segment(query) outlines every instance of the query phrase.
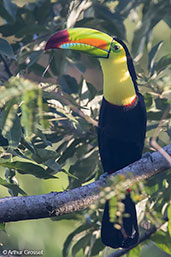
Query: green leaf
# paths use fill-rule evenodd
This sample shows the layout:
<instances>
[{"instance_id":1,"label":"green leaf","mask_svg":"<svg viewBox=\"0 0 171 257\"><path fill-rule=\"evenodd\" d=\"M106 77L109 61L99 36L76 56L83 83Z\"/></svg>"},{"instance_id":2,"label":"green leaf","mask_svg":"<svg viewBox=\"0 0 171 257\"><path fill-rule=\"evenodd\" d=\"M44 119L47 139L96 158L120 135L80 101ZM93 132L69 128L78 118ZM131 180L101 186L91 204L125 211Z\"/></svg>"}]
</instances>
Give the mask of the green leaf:
<instances>
[{"instance_id":1,"label":"green leaf","mask_svg":"<svg viewBox=\"0 0 171 257\"><path fill-rule=\"evenodd\" d=\"M59 163L62 164L63 164L68 160L74 156L76 148L78 148L81 143L82 145L86 143L85 140L86 139L80 138L76 138L76 139L72 141L72 142L61 155L60 160L59 158Z\"/></svg>"},{"instance_id":2,"label":"green leaf","mask_svg":"<svg viewBox=\"0 0 171 257\"><path fill-rule=\"evenodd\" d=\"M171 239L171 204L170 204L167 210L168 212L168 218L169 220L168 225L168 229L170 236Z\"/></svg>"},{"instance_id":3,"label":"green leaf","mask_svg":"<svg viewBox=\"0 0 171 257\"><path fill-rule=\"evenodd\" d=\"M155 71L156 69L157 73L159 73L166 68L171 64L171 54L167 54L169 55L164 56L157 62L155 66Z\"/></svg>"},{"instance_id":4,"label":"green leaf","mask_svg":"<svg viewBox=\"0 0 171 257\"><path fill-rule=\"evenodd\" d=\"M128 254L128 257L133 257L138 256L136 257L140 256L141 250L141 248L139 244L138 246L130 250Z\"/></svg>"},{"instance_id":5,"label":"green leaf","mask_svg":"<svg viewBox=\"0 0 171 257\"><path fill-rule=\"evenodd\" d=\"M30 72L28 73L33 72L37 75L42 78L42 74L43 74L46 68L38 63L34 63L29 67L28 72ZM44 75L45 78L50 78L51 76L49 72L47 70L46 73Z\"/></svg>"},{"instance_id":6,"label":"green leaf","mask_svg":"<svg viewBox=\"0 0 171 257\"><path fill-rule=\"evenodd\" d=\"M95 95L96 97L97 92L96 87L95 89L94 85L90 84L92 83L86 82L88 89L90 93L89 101L92 101L90 100L94 99Z\"/></svg>"},{"instance_id":7,"label":"green leaf","mask_svg":"<svg viewBox=\"0 0 171 257\"><path fill-rule=\"evenodd\" d=\"M31 84L33 87L33 89L27 90L25 90L22 96L23 102L21 106L22 113L21 122L24 127L26 136L30 137L31 135L32 137L32 133L36 133L36 132L41 123L41 125L42 128L46 128L48 124L48 122L43 116L43 111L46 107L47 106L44 102L43 104L42 93L42 89L37 86L29 81L23 81L23 86L26 86L27 82Z\"/></svg>"},{"instance_id":8,"label":"green leaf","mask_svg":"<svg viewBox=\"0 0 171 257\"><path fill-rule=\"evenodd\" d=\"M13 99L12 99L6 103L6 105L3 112L2 111L2 116L1 120L2 124L1 126L2 130L2 133L5 137L6 135L11 129L14 125L15 119L17 115L18 106L17 103L17 98Z\"/></svg>"},{"instance_id":9,"label":"green leaf","mask_svg":"<svg viewBox=\"0 0 171 257\"><path fill-rule=\"evenodd\" d=\"M150 35L153 29L160 21L162 19L167 15L169 15L170 11L170 5L169 1L158 1L157 3L146 1L145 2L143 10L143 15L140 26L137 26L137 28L134 33L134 37L132 43L132 52L133 56L137 56L140 58L143 54L144 47L146 43L150 41Z\"/></svg>"},{"instance_id":10,"label":"green leaf","mask_svg":"<svg viewBox=\"0 0 171 257\"><path fill-rule=\"evenodd\" d=\"M163 20L165 21L167 25L171 28L171 19L169 14L165 16Z\"/></svg>"},{"instance_id":11,"label":"green leaf","mask_svg":"<svg viewBox=\"0 0 171 257\"><path fill-rule=\"evenodd\" d=\"M91 251L91 256L97 256L95 255L99 256L99 254L105 247L101 240L101 238L97 238L99 239L96 239L95 243L94 243L92 248Z\"/></svg>"},{"instance_id":12,"label":"green leaf","mask_svg":"<svg viewBox=\"0 0 171 257\"><path fill-rule=\"evenodd\" d=\"M155 45L151 50L149 53L148 60L148 69L150 73L150 70L152 74L153 72L153 68L156 56L159 50L163 43L163 41L161 41Z\"/></svg>"},{"instance_id":13,"label":"green leaf","mask_svg":"<svg viewBox=\"0 0 171 257\"><path fill-rule=\"evenodd\" d=\"M158 109L164 111L167 109L168 105L169 104L167 99L157 98L153 101L155 101L156 107Z\"/></svg>"},{"instance_id":14,"label":"green leaf","mask_svg":"<svg viewBox=\"0 0 171 257\"><path fill-rule=\"evenodd\" d=\"M59 84L63 87L62 88L64 91L65 92L69 94L73 94L72 93L74 94L78 92L79 88L78 84L75 78L68 75L62 75L64 76L60 76L58 79Z\"/></svg>"},{"instance_id":15,"label":"green leaf","mask_svg":"<svg viewBox=\"0 0 171 257\"><path fill-rule=\"evenodd\" d=\"M16 19L17 7L13 2L12 0L3 0L4 6L4 7L12 18L14 22Z\"/></svg>"},{"instance_id":16,"label":"green leaf","mask_svg":"<svg viewBox=\"0 0 171 257\"><path fill-rule=\"evenodd\" d=\"M15 147L13 148L17 147L21 139L22 135L22 128L21 126L19 117L16 114L15 119L13 122L13 124L11 128L6 134L7 135L5 135L9 142L10 147Z\"/></svg>"},{"instance_id":17,"label":"green leaf","mask_svg":"<svg viewBox=\"0 0 171 257\"><path fill-rule=\"evenodd\" d=\"M152 95L148 93L147 92L144 96L145 105L147 110L151 107L153 101L152 100Z\"/></svg>"},{"instance_id":18,"label":"green leaf","mask_svg":"<svg viewBox=\"0 0 171 257\"><path fill-rule=\"evenodd\" d=\"M4 4L2 0L0 2L0 16L7 21L7 22L12 23L14 22L13 18L12 18L4 6Z\"/></svg>"},{"instance_id":19,"label":"green leaf","mask_svg":"<svg viewBox=\"0 0 171 257\"><path fill-rule=\"evenodd\" d=\"M49 160L53 159L55 160L58 156L59 158L59 153L58 153L55 151L50 150L46 149L39 148L35 148L35 152L32 156L32 157L35 161L39 163L48 161Z\"/></svg>"},{"instance_id":20,"label":"green leaf","mask_svg":"<svg viewBox=\"0 0 171 257\"><path fill-rule=\"evenodd\" d=\"M92 234L91 235L90 233L86 235L79 240L77 242L72 248L72 257L75 257L77 253L81 250L83 250L83 248L87 246L90 242L90 241Z\"/></svg>"},{"instance_id":21,"label":"green leaf","mask_svg":"<svg viewBox=\"0 0 171 257\"><path fill-rule=\"evenodd\" d=\"M84 231L85 231L91 227L91 224L85 223L87 224L84 224L77 228L70 234L69 235L65 241L64 243L63 250L63 257L67 257L69 253L70 247L71 249L72 242L75 236Z\"/></svg>"},{"instance_id":22,"label":"green leaf","mask_svg":"<svg viewBox=\"0 0 171 257\"><path fill-rule=\"evenodd\" d=\"M34 133L36 132L37 118L37 93L34 89L27 92L23 95L23 104L21 105L22 115L21 120L23 127L24 125L25 131L25 132L28 137L32 135L32 133Z\"/></svg>"},{"instance_id":23,"label":"green leaf","mask_svg":"<svg viewBox=\"0 0 171 257\"><path fill-rule=\"evenodd\" d=\"M5 223L0 223L0 231L4 231L5 233Z\"/></svg>"},{"instance_id":24,"label":"green leaf","mask_svg":"<svg viewBox=\"0 0 171 257\"><path fill-rule=\"evenodd\" d=\"M161 111L156 111L152 112L154 111L151 111L147 112L147 119L150 120L159 120L157 121L161 120L162 116L163 116L163 112ZM170 117L170 115L167 116Z\"/></svg>"},{"instance_id":25,"label":"green leaf","mask_svg":"<svg viewBox=\"0 0 171 257\"><path fill-rule=\"evenodd\" d=\"M102 27L104 31L105 29L109 34L118 36L120 39L124 40L126 39L126 35L125 26L123 22L123 17L119 14L121 13L113 12L107 7L103 4L95 4L94 7L95 13L95 17L99 19L101 23L101 29ZM110 27L109 25L110 23Z\"/></svg>"},{"instance_id":26,"label":"green leaf","mask_svg":"<svg viewBox=\"0 0 171 257\"><path fill-rule=\"evenodd\" d=\"M96 173L96 169L98 161L98 151L95 151L88 156L89 157L78 159L78 160L75 164L70 166L69 173L70 173L75 176L79 178L80 179L76 180L74 179L70 185L72 185L72 187L76 187L81 186L81 184L86 182L93 177L94 177L95 173Z\"/></svg>"},{"instance_id":27,"label":"green leaf","mask_svg":"<svg viewBox=\"0 0 171 257\"><path fill-rule=\"evenodd\" d=\"M117 204L117 198L115 197L111 197L113 198L109 199L109 216L110 222L114 223L112 222L114 222L116 218Z\"/></svg>"},{"instance_id":28,"label":"green leaf","mask_svg":"<svg viewBox=\"0 0 171 257\"><path fill-rule=\"evenodd\" d=\"M37 4L36 13L35 12L36 17L39 22L39 23L43 23L44 21L47 17L48 16L51 9L51 2L50 0L47 0L43 1L39 1L39 4Z\"/></svg>"},{"instance_id":29,"label":"green leaf","mask_svg":"<svg viewBox=\"0 0 171 257\"><path fill-rule=\"evenodd\" d=\"M0 54L1 54L8 57L15 59L14 53L12 48L10 44L9 44L7 40L0 38Z\"/></svg>"},{"instance_id":30,"label":"green leaf","mask_svg":"<svg viewBox=\"0 0 171 257\"><path fill-rule=\"evenodd\" d=\"M62 170L60 165L53 159L50 159L46 161L45 164L49 169L47 171L51 174L55 174L61 171Z\"/></svg>"},{"instance_id":31,"label":"green leaf","mask_svg":"<svg viewBox=\"0 0 171 257\"><path fill-rule=\"evenodd\" d=\"M49 59L48 61L50 66L50 70L53 74L55 76L59 76L61 72L61 70L63 66L63 58L64 56L62 51L58 51L54 53L56 54L54 54L53 50L51 54L50 53Z\"/></svg>"},{"instance_id":32,"label":"green leaf","mask_svg":"<svg viewBox=\"0 0 171 257\"><path fill-rule=\"evenodd\" d=\"M38 178L45 179L49 179L54 178L52 179L56 179L58 178L54 176L47 173L45 169L38 165L30 162L22 161L6 162L2 161L4 162L0 162L0 166L9 168L17 170L20 174L30 174Z\"/></svg>"},{"instance_id":33,"label":"green leaf","mask_svg":"<svg viewBox=\"0 0 171 257\"><path fill-rule=\"evenodd\" d=\"M50 31L47 31L46 27L40 24L33 23L29 24L23 27L22 25L18 31L16 31L16 37L19 38L25 36L23 35L27 36L29 35L31 36L35 35L33 34L46 33ZM27 24L26 22L25 24Z\"/></svg>"},{"instance_id":34,"label":"green leaf","mask_svg":"<svg viewBox=\"0 0 171 257\"><path fill-rule=\"evenodd\" d=\"M163 231L158 231L158 232L154 234L151 238L151 239L155 244L155 245L161 249L165 252L169 254L171 254L171 240L170 236L168 232L164 233Z\"/></svg>"},{"instance_id":35,"label":"green leaf","mask_svg":"<svg viewBox=\"0 0 171 257\"><path fill-rule=\"evenodd\" d=\"M88 99L89 103L93 98L94 100L95 95L96 97L97 92L96 88L90 83L86 81L86 85L88 89L87 90L82 96L81 94L81 99Z\"/></svg>"},{"instance_id":36,"label":"green leaf","mask_svg":"<svg viewBox=\"0 0 171 257\"><path fill-rule=\"evenodd\" d=\"M0 185L1 185L13 191L20 193L22 195L27 195L19 186L15 184L9 183L5 180L0 177Z\"/></svg>"},{"instance_id":37,"label":"green leaf","mask_svg":"<svg viewBox=\"0 0 171 257\"><path fill-rule=\"evenodd\" d=\"M5 86L0 88L0 107L4 107L4 102L6 102L5 110L5 114L3 117L4 120L3 125L5 122L4 133L5 133L11 129L15 115L18 110L18 105L23 101L20 108L22 112L21 121L22 125L24 128L26 136L32 136L32 134L37 132L38 128L47 129L49 124L48 120L44 116L44 111L48 110L46 103L43 103L42 94L42 89L38 87L39 86L32 82L31 81L16 77L11 77L5 85Z\"/></svg>"},{"instance_id":38,"label":"green leaf","mask_svg":"<svg viewBox=\"0 0 171 257\"><path fill-rule=\"evenodd\" d=\"M37 61L43 52L43 50L38 50L40 51L33 51L29 56L29 62L27 66L27 68L30 68L36 61L37 63Z\"/></svg>"}]
</instances>

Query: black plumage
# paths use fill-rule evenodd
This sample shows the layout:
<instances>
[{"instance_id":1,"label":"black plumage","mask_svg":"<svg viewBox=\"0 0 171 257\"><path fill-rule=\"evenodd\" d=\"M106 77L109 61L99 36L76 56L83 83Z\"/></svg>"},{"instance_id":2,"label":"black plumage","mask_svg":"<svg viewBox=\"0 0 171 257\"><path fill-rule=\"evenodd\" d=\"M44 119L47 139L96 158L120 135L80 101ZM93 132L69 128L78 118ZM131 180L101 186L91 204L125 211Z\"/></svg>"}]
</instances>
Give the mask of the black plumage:
<instances>
[{"instance_id":1,"label":"black plumage","mask_svg":"<svg viewBox=\"0 0 171 257\"><path fill-rule=\"evenodd\" d=\"M110 223L109 210L109 201L106 202L102 221L101 238L103 243L107 246L109 246L113 248L117 248L121 247L124 248L128 248L131 246L135 245L138 241L139 236L137 220L135 205L131 198L129 193L127 193L125 198L123 201L125 208L125 213L129 214L129 217L123 217L123 226L121 230L115 228L113 223L111 221Z\"/></svg>"},{"instance_id":2,"label":"black plumage","mask_svg":"<svg viewBox=\"0 0 171 257\"><path fill-rule=\"evenodd\" d=\"M139 93L136 81L136 75L132 60L128 50L124 43L120 40L116 40L124 47L127 58L127 64L136 92L136 98L134 102L126 106L116 106L107 102L103 97L99 118L98 135L99 151L104 172L112 173L128 165L141 158L143 149L146 129L146 111L143 96ZM123 219L123 229L119 230L115 228L113 223L109 221L109 205L108 200L106 203L102 222L101 235L102 240L105 245L115 248L121 247L123 248L127 248L137 243L138 239L138 229L135 205L130 196L130 193L127 193L123 201L125 208L125 213L129 213L129 217ZM126 235L122 232L125 231Z\"/></svg>"},{"instance_id":3,"label":"black plumage","mask_svg":"<svg viewBox=\"0 0 171 257\"><path fill-rule=\"evenodd\" d=\"M146 128L146 116L145 107L142 95L137 91L137 97L135 101L132 105L128 106L115 106L109 103L103 98L99 118L98 134L99 150L104 171L105 172L112 173L141 158L142 153L144 145L144 140Z\"/></svg>"}]
</instances>

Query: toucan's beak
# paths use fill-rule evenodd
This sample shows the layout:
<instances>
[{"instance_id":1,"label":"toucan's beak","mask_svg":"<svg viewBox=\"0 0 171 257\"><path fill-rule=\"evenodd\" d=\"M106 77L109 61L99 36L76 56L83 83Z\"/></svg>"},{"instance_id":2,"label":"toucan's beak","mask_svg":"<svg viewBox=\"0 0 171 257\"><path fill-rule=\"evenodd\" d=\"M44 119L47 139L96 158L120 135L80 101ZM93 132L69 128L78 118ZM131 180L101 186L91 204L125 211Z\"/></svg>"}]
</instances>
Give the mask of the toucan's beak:
<instances>
[{"instance_id":1,"label":"toucan's beak","mask_svg":"<svg viewBox=\"0 0 171 257\"><path fill-rule=\"evenodd\" d=\"M109 56L111 45L113 40L112 37L104 33L97 30L86 28L70 28L72 29L67 29L60 31L56 33L51 37L49 39L45 47L45 50L58 48L61 49L68 49L80 51L93 55L93 56L106 58Z\"/></svg>"}]
</instances>

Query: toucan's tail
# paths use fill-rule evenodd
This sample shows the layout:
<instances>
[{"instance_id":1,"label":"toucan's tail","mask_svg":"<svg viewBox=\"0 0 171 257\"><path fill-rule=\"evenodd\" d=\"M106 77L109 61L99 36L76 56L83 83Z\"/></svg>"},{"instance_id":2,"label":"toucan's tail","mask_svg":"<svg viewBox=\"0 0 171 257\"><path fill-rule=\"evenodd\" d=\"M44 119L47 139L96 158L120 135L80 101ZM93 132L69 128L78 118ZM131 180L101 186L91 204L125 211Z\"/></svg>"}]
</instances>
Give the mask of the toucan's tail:
<instances>
[{"instance_id":1,"label":"toucan's tail","mask_svg":"<svg viewBox=\"0 0 171 257\"><path fill-rule=\"evenodd\" d=\"M121 227L121 229L117 229L114 225L116 224L112 222L110 222L109 213L109 202L110 200L106 202L102 221L101 236L102 242L107 246L109 246L113 248L120 248L118 247L124 248L128 248L134 245L138 242L139 236L137 221L137 218L135 204L132 200L129 193L127 193L125 198L123 202L125 209L123 215Z\"/></svg>"}]
</instances>

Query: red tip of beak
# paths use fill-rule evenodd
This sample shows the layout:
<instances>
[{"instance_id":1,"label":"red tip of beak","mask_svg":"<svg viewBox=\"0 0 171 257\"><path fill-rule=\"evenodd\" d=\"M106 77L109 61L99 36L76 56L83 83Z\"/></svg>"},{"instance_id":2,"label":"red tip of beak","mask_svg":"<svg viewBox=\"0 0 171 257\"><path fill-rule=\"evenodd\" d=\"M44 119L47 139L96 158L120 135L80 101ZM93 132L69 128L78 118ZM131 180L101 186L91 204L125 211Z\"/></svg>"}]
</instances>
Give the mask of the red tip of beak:
<instances>
[{"instance_id":1,"label":"red tip of beak","mask_svg":"<svg viewBox=\"0 0 171 257\"><path fill-rule=\"evenodd\" d=\"M45 49L45 51L49 49L56 48L60 48L60 45L69 41L69 35L67 30L63 30L61 31L60 31L56 33L51 37L49 39L46 44Z\"/></svg>"}]
</instances>

